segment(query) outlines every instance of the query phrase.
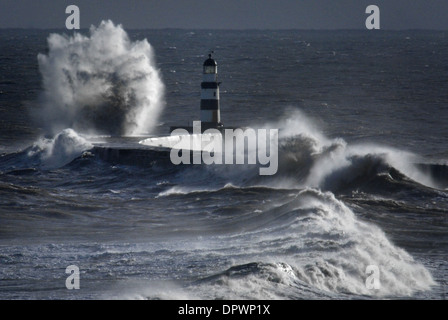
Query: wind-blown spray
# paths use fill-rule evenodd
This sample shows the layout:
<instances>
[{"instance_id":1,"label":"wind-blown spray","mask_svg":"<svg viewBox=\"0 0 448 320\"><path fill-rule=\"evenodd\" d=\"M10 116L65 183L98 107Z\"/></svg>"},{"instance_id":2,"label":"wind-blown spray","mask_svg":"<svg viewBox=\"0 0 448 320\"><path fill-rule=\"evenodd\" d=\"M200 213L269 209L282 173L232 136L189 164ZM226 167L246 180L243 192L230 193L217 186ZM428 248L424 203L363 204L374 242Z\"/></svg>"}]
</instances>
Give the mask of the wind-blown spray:
<instances>
[{"instance_id":1,"label":"wind-blown spray","mask_svg":"<svg viewBox=\"0 0 448 320\"><path fill-rule=\"evenodd\" d=\"M155 66L153 50L147 40L132 42L120 24L115 26L112 21L104 21L97 27L91 26L88 37L77 32L72 36L53 34L48 37L49 55L39 54L38 61L44 87L43 99L43 110L40 114L51 133L56 133L68 127L87 133L91 132L116 135L134 135L150 132L164 104L164 86L159 73Z\"/></svg>"}]
</instances>

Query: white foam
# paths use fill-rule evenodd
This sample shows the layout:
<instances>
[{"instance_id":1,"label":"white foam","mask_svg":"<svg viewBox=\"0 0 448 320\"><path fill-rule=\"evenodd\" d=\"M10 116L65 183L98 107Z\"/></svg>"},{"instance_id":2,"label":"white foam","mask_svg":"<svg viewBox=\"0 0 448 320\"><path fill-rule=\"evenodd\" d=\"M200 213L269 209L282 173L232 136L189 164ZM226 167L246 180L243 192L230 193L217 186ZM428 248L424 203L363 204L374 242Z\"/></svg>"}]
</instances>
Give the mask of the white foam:
<instances>
[{"instance_id":1,"label":"white foam","mask_svg":"<svg viewBox=\"0 0 448 320\"><path fill-rule=\"evenodd\" d=\"M158 71L155 66L153 49L146 39L132 42L120 24L116 26L110 21L104 21L97 27L91 26L89 37L76 32L73 36L51 34L48 39L49 54L38 54L39 69L42 75L44 88L43 103L44 107L37 115L53 134L69 126L80 132L106 132L110 134L119 134L132 135L148 133L157 123L157 118L164 104L164 86Z\"/></svg>"},{"instance_id":2,"label":"white foam","mask_svg":"<svg viewBox=\"0 0 448 320\"><path fill-rule=\"evenodd\" d=\"M347 168L353 165L353 159L371 156L381 159L392 167L399 171L412 180L421 184L433 188L440 188L431 177L417 168L415 164L422 160L419 156L411 152L383 145L370 143L348 144L341 138L330 139L323 134L322 131L310 118L300 111L297 110L288 115L287 119L281 120L275 123L266 124L265 127L272 127L281 128L280 132L281 144L286 145L285 149L281 150L279 156L284 158L288 157L297 161L292 165L309 168L309 172L307 176L302 178L300 182L295 181L297 187L314 187L318 188L323 186L329 176L342 169ZM286 186L291 186L291 182L286 179L283 184ZM352 176L356 176L357 172L352 172Z\"/></svg>"},{"instance_id":3,"label":"white foam","mask_svg":"<svg viewBox=\"0 0 448 320\"><path fill-rule=\"evenodd\" d=\"M39 153L41 161L44 168L57 168L69 163L77 157L81 156L83 152L88 150L93 147L88 141L77 133L72 129L65 129L58 134L52 139L41 138L35 143L33 148L29 151L28 156L32 156Z\"/></svg>"}]
</instances>

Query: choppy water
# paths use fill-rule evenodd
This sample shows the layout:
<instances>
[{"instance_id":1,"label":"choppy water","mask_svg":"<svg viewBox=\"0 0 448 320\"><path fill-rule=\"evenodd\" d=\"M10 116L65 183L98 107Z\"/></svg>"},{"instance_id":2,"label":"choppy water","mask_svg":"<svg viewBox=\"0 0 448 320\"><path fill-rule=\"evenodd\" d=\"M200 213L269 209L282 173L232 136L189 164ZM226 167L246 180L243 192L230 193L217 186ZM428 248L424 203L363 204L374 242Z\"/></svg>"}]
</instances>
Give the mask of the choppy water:
<instances>
[{"instance_id":1,"label":"choppy water","mask_svg":"<svg viewBox=\"0 0 448 320\"><path fill-rule=\"evenodd\" d=\"M389 32L333 31L221 31L167 30L129 31L130 42L124 42L121 56L113 45L127 36L112 25L108 33L91 37L91 51L81 47L68 49L61 38L52 44L61 44L61 52L47 45L49 33L65 31L0 30L0 273L0 297L4 299L221 299L314 299L399 298L444 299L446 295L448 236L448 100L447 91L448 43L446 32L418 31ZM195 165L175 166L164 156L137 151L139 138L121 138L123 117L130 110L137 110L139 94L150 95L148 128L151 134L167 134L170 124L185 124L198 118L202 63L211 48L215 51L221 85L221 114L224 124L280 128L279 167L275 176L259 176L257 168L249 165ZM76 264L80 270L80 290L67 290L65 267ZM380 290L366 288L366 266L378 265L380 273ZM102 61L97 60L97 41L112 52ZM89 92L85 84L93 88L93 79L115 84L111 92L99 85ZM114 138L92 136L93 129L109 128ZM111 148L128 150L117 155L98 146L98 141L106 141ZM61 68L72 81L67 85L56 75ZM143 63L145 76L139 77L135 63ZM84 110L101 110L96 117ZM43 63L38 53L51 59Z\"/></svg>"}]
</instances>

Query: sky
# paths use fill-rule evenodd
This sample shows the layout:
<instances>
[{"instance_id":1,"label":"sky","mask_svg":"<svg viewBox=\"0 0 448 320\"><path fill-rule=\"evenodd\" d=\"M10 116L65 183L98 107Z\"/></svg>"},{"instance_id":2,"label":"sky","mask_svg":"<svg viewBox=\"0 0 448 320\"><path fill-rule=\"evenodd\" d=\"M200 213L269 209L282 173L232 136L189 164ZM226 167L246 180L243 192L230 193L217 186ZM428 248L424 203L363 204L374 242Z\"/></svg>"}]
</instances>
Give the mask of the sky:
<instances>
[{"instance_id":1,"label":"sky","mask_svg":"<svg viewBox=\"0 0 448 320\"><path fill-rule=\"evenodd\" d=\"M121 24L128 29L151 29L172 28L195 29L359 29L365 29L365 22L368 16L365 12L368 5L377 5L380 10L380 28L387 30L427 29L448 30L448 0L278 0L68 0L0 0L0 28L65 28L65 22L68 16L64 11L69 4L79 6L81 28L88 28L92 25L97 25L103 20L111 19L115 24Z\"/></svg>"}]
</instances>

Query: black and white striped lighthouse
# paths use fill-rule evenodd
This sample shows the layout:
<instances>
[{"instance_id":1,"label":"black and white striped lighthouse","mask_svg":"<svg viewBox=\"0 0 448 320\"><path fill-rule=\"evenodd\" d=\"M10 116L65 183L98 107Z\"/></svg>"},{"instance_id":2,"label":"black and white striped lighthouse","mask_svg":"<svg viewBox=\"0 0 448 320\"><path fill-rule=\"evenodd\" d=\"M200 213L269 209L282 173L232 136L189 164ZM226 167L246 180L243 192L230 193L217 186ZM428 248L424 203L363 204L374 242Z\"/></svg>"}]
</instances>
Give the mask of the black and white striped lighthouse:
<instances>
[{"instance_id":1,"label":"black and white striped lighthouse","mask_svg":"<svg viewBox=\"0 0 448 320\"><path fill-rule=\"evenodd\" d=\"M204 61L203 66L203 81L201 84L201 88L200 117L202 130L206 130L208 128L221 128L222 126L220 115L220 107L219 88L220 82L217 81L217 65L216 61L212 58L210 53L208 59Z\"/></svg>"}]
</instances>

